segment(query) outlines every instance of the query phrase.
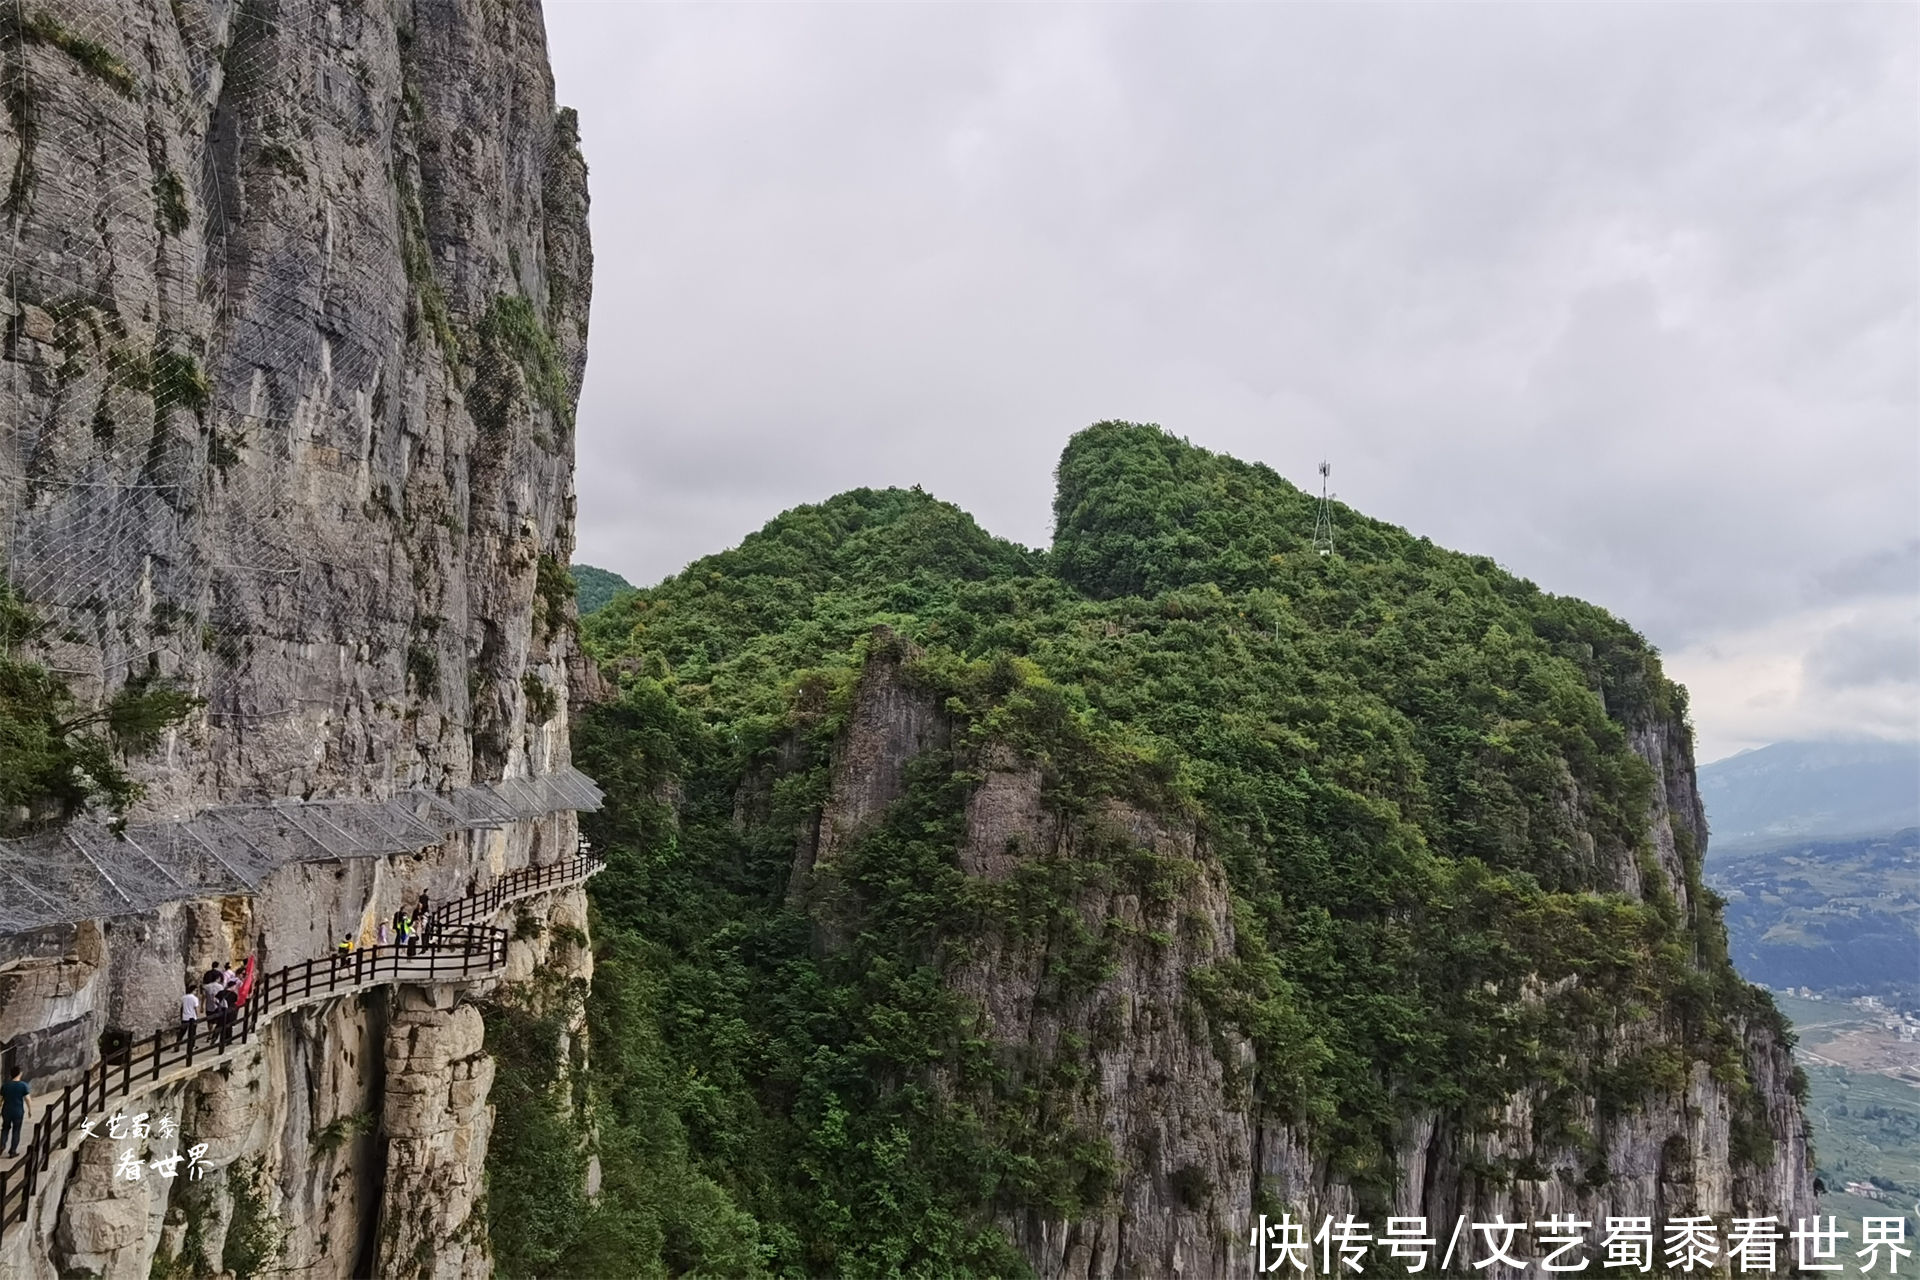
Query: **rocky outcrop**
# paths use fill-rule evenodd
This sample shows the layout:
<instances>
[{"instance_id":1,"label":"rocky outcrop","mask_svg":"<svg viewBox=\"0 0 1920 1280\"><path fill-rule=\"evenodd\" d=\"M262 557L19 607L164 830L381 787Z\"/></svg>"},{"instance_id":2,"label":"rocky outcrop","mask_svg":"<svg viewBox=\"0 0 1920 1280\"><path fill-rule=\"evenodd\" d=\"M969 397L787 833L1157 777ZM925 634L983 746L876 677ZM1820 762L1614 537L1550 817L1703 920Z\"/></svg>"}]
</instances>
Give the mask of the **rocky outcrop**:
<instances>
[{"instance_id":1,"label":"rocky outcrop","mask_svg":"<svg viewBox=\"0 0 1920 1280\"><path fill-rule=\"evenodd\" d=\"M283 1015L235 1063L147 1093L112 1112L174 1120L180 1137L114 1142L105 1124L52 1166L28 1229L12 1228L1 1256L11 1274L166 1274L171 1266L191 1273L194 1256L217 1272L237 1207L280 1259L317 1274L446 1276L487 1274L488 1242L480 1200L491 1120L492 1061L481 1050L481 1025L473 1000L489 998L494 983L458 987L403 987L314 1005ZM514 970L586 980L592 969L585 949L518 943ZM149 1167L137 1180L122 1176L120 1162L128 1153L145 1163L193 1142L207 1146L198 1179L180 1170L171 1182ZM563 927L584 928L584 896L576 888L515 906Z\"/></svg>"},{"instance_id":2,"label":"rocky outcrop","mask_svg":"<svg viewBox=\"0 0 1920 1280\"><path fill-rule=\"evenodd\" d=\"M386 1085L382 1127L388 1139L385 1191L379 1245L380 1275L455 1276L486 1273L488 1236L475 1207L484 1187L484 1162L491 1119L487 1102L494 1062L482 1052L485 1028L478 1010L448 989L403 988L390 1019L385 1048Z\"/></svg>"},{"instance_id":3,"label":"rocky outcrop","mask_svg":"<svg viewBox=\"0 0 1920 1280\"><path fill-rule=\"evenodd\" d=\"M566 566L573 542L572 413L584 365L591 268L584 166L571 113L556 110L538 0L35 0L0 20L0 174L9 175L0 209L0 525L11 583L50 621L41 657L94 699L136 676L177 680L206 704L134 770L147 789L137 820L184 817L218 804L435 790L550 771L567 763L568 688L594 684L576 645ZM309 1275L484 1274L489 1254L480 1203L489 1122L487 1067L468 990L402 990L341 999L274 1023L232 1072L213 1071L154 1101L210 1147L200 1180L113 1179L113 1143L89 1139L48 1175L29 1231L9 1230L0 1257L7 1274L154 1274L278 1238L282 1260ZM45 1096L98 1058L103 1034L167 1026L187 974L250 951L268 968L322 953L344 932L372 941L379 921L423 889L443 903L512 870L573 853L572 814L460 834L415 855L283 866L251 896L173 902L143 915L65 925L0 941L0 1033ZM537 900L526 909L585 928L578 892ZM580 951L550 962L585 976Z\"/></svg>"},{"instance_id":4,"label":"rocky outcrop","mask_svg":"<svg viewBox=\"0 0 1920 1280\"><path fill-rule=\"evenodd\" d=\"M1557 1213L1596 1223L1610 1216L1778 1214L1787 1219L1813 1213L1805 1119L1792 1092L1790 1054L1765 1025L1735 1025L1751 1094L1721 1079L1657 1013L1622 1017L1593 1047L1610 1064L1653 1049L1677 1049L1685 1066L1678 1087L1653 1089L1625 1108L1582 1097L1555 1125L1543 1125L1544 1091L1520 1091L1484 1121L1428 1111L1408 1116L1389 1154L1392 1190L1384 1202L1335 1173L1307 1128L1290 1121L1253 1090L1255 1049L1244 1034L1210 1014L1192 979L1235 956L1234 905L1222 867L1193 823L1109 799L1075 817L1048 804L1043 767L996 743L954 760L970 777L956 862L976 882L1006 883L1036 872L1061 875L1085 937L1116 941L1096 976L1076 985L1059 977L1074 961L1059 932L1024 928L1016 911L990 922L947 973L950 986L970 999L1012 1080L1011 1094L1063 1063L1089 1066L1082 1083L1027 1122L1100 1134L1118 1167L1100 1212L1067 1219L1024 1211L1001 1223L1040 1276L1220 1276L1244 1269L1256 1216L1288 1210L1297 1218L1422 1216L1434 1221L1539 1221ZM919 687L891 643L867 662L833 759L815 879L901 795L911 759L960 737L941 720L938 700ZM1652 722L1629 735L1656 778L1646 826L1653 868L1684 913L1706 836L1685 728ZM845 937L858 925L815 897L812 909L830 938ZM1110 871L1130 858L1146 860L1147 879ZM1742 1127L1769 1135L1770 1150L1755 1152ZM1522 998L1545 1000L1561 993L1536 986Z\"/></svg>"},{"instance_id":5,"label":"rocky outcrop","mask_svg":"<svg viewBox=\"0 0 1920 1280\"><path fill-rule=\"evenodd\" d=\"M1235 933L1226 881L1189 824L1169 823L1126 804L1108 803L1082 821L1063 821L1046 814L1036 769L998 767L988 772L970 799L961 866L971 875L1004 879L1024 853L1084 863L1117 846L1150 853L1179 892L1157 894L1139 883L1104 883L1077 893L1074 905L1091 936L1122 938L1102 979L1084 995L1062 999L1046 974L1053 955L1031 939L996 932L950 980L981 1007L988 1036L1016 1051L1023 1069L1038 1079L1055 1061L1085 1058L1092 1064L1091 1084L1078 1094L1068 1120L1104 1138L1124 1171L1108 1204L1097 1217L1061 1221L1030 1212L1006 1221L1010 1236L1042 1275L1217 1274L1228 1272L1248 1195L1254 1138L1250 1088L1251 1046L1235 1033L1210 1027L1196 1007L1187 978L1232 958Z\"/></svg>"},{"instance_id":6,"label":"rocky outcrop","mask_svg":"<svg viewBox=\"0 0 1920 1280\"><path fill-rule=\"evenodd\" d=\"M890 804L904 795L906 763L926 749L946 744L950 731L945 714L904 675L902 663L913 650L890 629L881 627L871 637L870 658L857 690L850 722L834 754L830 793L819 822L800 834L791 881L798 902L810 891L818 895L832 885L835 856L847 843L872 827Z\"/></svg>"},{"instance_id":7,"label":"rocky outcrop","mask_svg":"<svg viewBox=\"0 0 1920 1280\"><path fill-rule=\"evenodd\" d=\"M521 916L543 923L543 940L516 940L500 979L445 987L400 987L332 1000L282 1015L234 1062L108 1110L172 1117L186 1141L111 1142L105 1124L51 1167L27 1229L11 1228L0 1246L0 1266L10 1274L139 1274L198 1249L218 1263L237 1196L280 1247L280 1257L318 1275L487 1275L488 1243L480 1201L491 1122L491 1061L481 1050L478 1002L497 997L500 983L591 978L591 952L549 936L585 937L585 895L574 888L511 903L496 922L512 930ZM118 1026L148 1027L135 1012L145 986L116 984L113 975L168 976L204 964L208 922L225 912L235 937L265 936L267 955L296 953L307 933L323 938L334 921L348 931L411 900L424 885L443 903L456 897L452 876L489 875L489 852L505 866L523 865L531 846L522 827L486 839L495 848L440 850L403 868L385 860L343 864L338 879L316 867L288 868L314 878L275 896L165 907L154 916L72 926L70 949L14 962L7 977L36 991L69 986L64 1004L9 998L8 1016L63 1012L73 1017L16 1043L42 1097L54 1093L97 1055L103 1032ZM208 1145L201 1179L117 1178L115 1165L128 1150L144 1161L190 1142ZM266 897L291 910L294 892L318 920L288 934L288 922L258 908ZM549 828L571 827L571 815L547 820Z\"/></svg>"}]
</instances>

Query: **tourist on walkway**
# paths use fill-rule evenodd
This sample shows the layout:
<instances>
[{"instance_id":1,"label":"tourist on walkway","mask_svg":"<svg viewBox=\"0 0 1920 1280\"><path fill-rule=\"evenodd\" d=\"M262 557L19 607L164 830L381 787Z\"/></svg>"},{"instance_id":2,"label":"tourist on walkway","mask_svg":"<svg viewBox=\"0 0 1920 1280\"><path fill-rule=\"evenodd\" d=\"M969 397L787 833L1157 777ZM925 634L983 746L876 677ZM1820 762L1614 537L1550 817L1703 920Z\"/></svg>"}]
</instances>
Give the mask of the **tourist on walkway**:
<instances>
[{"instance_id":1,"label":"tourist on walkway","mask_svg":"<svg viewBox=\"0 0 1920 1280\"><path fill-rule=\"evenodd\" d=\"M415 923L412 916L403 913L401 924L401 933L406 945L406 953L410 958L416 955L418 940Z\"/></svg>"},{"instance_id":2,"label":"tourist on walkway","mask_svg":"<svg viewBox=\"0 0 1920 1280\"><path fill-rule=\"evenodd\" d=\"M29 1083L22 1079L22 1070L16 1067L10 1073L9 1079L0 1088L0 1147L10 1146L7 1155L19 1156L19 1144L27 1113L26 1107L30 1092Z\"/></svg>"},{"instance_id":3,"label":"tourist on walkway","mask_svg":"<svg viewBox=\"0 0 1920 1280\"><path fill-rule=\"evenodd\" d=\"M210 968L203 979L199 1003L202 1016L208 1021L210 1032L220 1030L220 1044L223 1048L227 1041L225 1025L225 1007L222 998L225 989L219 969Z\"/></svg>"},{"instance_id":4,"label":"tourist on walkway","mask_svg":"<svg viewBox=\"0 0 1920 1280\"><path fill-rule=\"evenodd\" d=\"M189 1056L192 1054L197 1034L197 1023L201 1012L199 1000L192 985L188 985L181 1001L181 1025L176 1044L185 1042Z\"/></svg>"},{"instance_id":5,"label":"tourist on walkway","mask_svg":"<svg viewBox=\"0 0 1920 1280\"><path fill-rule=\"evenodd\" d=\"M235 989L223 985L214 997L218 1011L218 1021L220 1030L219 1049L223 1052L229 1045L233 1026L236 1019L237 995Z\"/></svg>"}]
</instances>

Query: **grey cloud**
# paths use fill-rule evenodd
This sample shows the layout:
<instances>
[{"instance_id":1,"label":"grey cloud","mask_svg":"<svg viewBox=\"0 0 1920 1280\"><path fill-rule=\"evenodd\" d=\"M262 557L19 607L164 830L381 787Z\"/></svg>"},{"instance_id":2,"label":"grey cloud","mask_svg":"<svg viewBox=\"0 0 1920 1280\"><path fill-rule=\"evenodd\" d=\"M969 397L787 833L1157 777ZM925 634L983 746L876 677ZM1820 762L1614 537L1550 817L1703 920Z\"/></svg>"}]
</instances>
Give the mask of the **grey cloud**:
<instances>
[{"instance_id":1,"label":"grey cloud","mask_svg":"<svg viewBox=\"0 0 1920 1280\"><path fill-rule=\"evenodd\" d=\"M1899 546L1882 548L1818 571L1814 574L1808 594L1812 599L1820 601L1847 600L1863 596L1894 595L1910 595L1920 588L1920 539L1912 539Z\"/></svg>"},{"instance_id":2,"label":"grey cloud","mask_svg":"<svg viewBox=\"0 0 1920 1280\"><path fill-rule=\"evenodd\" d=\"M1920 623L1909 618L1904 625L1894 624L1840 627L1828 633L1807 656L1805 666L1809 679L1824 689L1844 689L1901 684L1909 686L1920 684Z\"/></svg>"},{"instance_id":3,"label":"grey cloud","mask_svg":"<svg viewBox=\"0 0 1920 1280\"><path fill-rule=\"evenodd\" d=\"M1613 608L1670 650L1771 623L1808 600L1916 588L1841 571L1920 536L1920 165L1915 28L1894 6L632 6L558 2L546 8L562 99L579 107L592 174L597 268L590 374L580 416L581 558L651 581L784 509L856 485L921 483L1010 538L1047 541L1051 466L1068 433L1103 416L1147 420L1306 480L1322 455L1354 505Z\"/></svg>"}]
</instances>

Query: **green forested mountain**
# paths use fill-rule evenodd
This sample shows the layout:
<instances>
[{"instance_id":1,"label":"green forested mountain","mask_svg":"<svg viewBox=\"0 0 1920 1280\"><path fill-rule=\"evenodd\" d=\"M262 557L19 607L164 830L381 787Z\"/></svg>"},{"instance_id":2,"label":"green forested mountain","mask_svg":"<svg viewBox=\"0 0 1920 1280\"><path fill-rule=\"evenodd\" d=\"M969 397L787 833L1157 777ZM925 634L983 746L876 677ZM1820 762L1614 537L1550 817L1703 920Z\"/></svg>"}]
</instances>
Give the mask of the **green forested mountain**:
<instances>
[{"instance_id":1,"label":"green forested mountain","mask_svg":"<svg viewBox=\"0 0 1920 1280\"><path fill-rule=\"evenodd\" d=\"M1075 436L1060 462L1053 548L1014 546L920 490L855 491L781 515L757 534L583 620L588 646L621 692L578 720L574 755L610 792L592 834L615 862L594 884L600 954L589 1012L607 1193L592 1216L496 1183L493 1213L524 1213L508 1273L610 1264L809 1274L1025 1270L1028 1221L1093 1221L1142 1178L1182 1214L1238 1212L1268 1193L1236 1160L1164 1155L1152 1135L1116 1142L1114 1065L1132 1052L1140 1089L1217 1090L1259 1135L1284 1125L1369 1208L1388 1202L1412 1116L1440 1116L1449 1133L1490 1132L1512 1095L1533 1097L1529 1132L1460 1166L1483 1184L1557 1176L1604 1195L1612 1121L1680 1091L1699 1061L1727 1093L1739 1170L1776 1158L1747 1027L1782 1029L1768 1001L1733 975L1714 898L1700 885L1695 813L1664 808L1691 794L1683 697L1640 636L1604 612L1340 507L1337 557L1312 553L1313 500L1267 468L1209 453L1154 428L1106 422ZM503 1131L501 1169L576 1158L563 1142ZM873 805L856 804L882 742L920 743ZM1661 787L1631 735L1666 735L1674 774ZM986 798L1017 792L1026 808L1004 839ZM531 1103L560 1065L521 1062ZM1171 1035L1188 1057L1142 1058Z\"/></svg>"},{"instance_id":2,"label":"green forested mountain","mask_svg":"<svg viewBox=\"0 0 1920 1280\"><path fill-rule=\"evenodd\" d=\"M576 587L576 601L579 614L583 617L602 608L621 592L634 590L633 586L619 574L589 565L576 563L570 567Z\"/></svg>"}]
</instances>

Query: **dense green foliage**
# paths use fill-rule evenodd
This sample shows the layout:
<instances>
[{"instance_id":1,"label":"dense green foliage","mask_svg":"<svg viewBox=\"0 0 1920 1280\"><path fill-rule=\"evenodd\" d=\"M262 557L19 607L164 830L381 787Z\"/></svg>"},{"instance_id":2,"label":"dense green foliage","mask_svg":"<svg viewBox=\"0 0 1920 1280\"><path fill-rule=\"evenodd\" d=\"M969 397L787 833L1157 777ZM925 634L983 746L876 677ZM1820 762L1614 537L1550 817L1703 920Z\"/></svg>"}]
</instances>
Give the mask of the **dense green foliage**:
<instances>
[{"instance_id":1,"label":"dense green foliage","mask_svg":"<svg viewBox=\"0 0 1920 1280\"><path fill-rule=\"evenodd\" d=\"M985 929L1044 938L1051 963L1038 999L1069 1003L1099 988L1121 946L1160 944L1089 929L1072 904L1089 888L1116 887L1176 906L1191 866L1110 840L1074 860L1037 856L1007 884L972 882L956 865L965 799L988 751L1010 752L1040 767L1047 804L1072 817L1114 797L1196 827L1231 884L1237 952L1229 963L1187 975L1194 1014L1253 1039L1258 1105L1307 1128L1336 1171L1376 1201L1392 1190L1388 1142L1411 1109L1440 1108L1471 1128L1520 1087L1539 1090L1540 1138L1575 1150L1594 1140L1568 1120L1576 1096L1598 1096L1607 1115L1684 1081L1689 1055L1708 1060L1744 1106L1749 1091L1731 1013L1770 1017L1770 1006L1735 978L1688 832L1676 832L1694 911L1683 915L1654 866L1646 829L1652 773L1628 745L1628 728L1656 720L1683 734L1684 700L1642 638L1605 613L1342 509L1339 557L1311 553L1312 503L1273 471L1204 452L1153 428L1108 422L1075 436L1061 461L1053 552L1023 550L917 490L857 491L786 513L736 547L583 619L588 644L622 692L578 722L575 756L610 792L592 834L615 858L593 895L636 989L646 992L595 1043L643 1043L671 1152L725 1195L711 1214L750 1217L767 1269L784 1274L1021 1270L992 1219L1008 1212L1072 1218L1106 1203L1123 1157L1073 1121L1088 1078L1083 1054L1028 1061L995 1049L947 976ZM795 847L825 800L830 756L864 664L885 658L948 711L953 742L914 761L906 796L837 858L835 892L803 911L788 895ZM1588 1050L1620 1020L1659 1018L1677 1042L1600 1070Z\"/></svg>"},{"instance_id":2,"label":"dense green foliage","mask_svg":"<svg viewBox=\"0 0 1920 1280\"><path fill-rule=\"evenodd\" d=\"M498 1068L491 1095L497 1114L490 1142L487 1205L497 1273L508 1278L560 1275L645 1277L701 1271L718 1275L751 1275L760 1262L755 1223L692 1164L679 1115L698 1085L661 1051L655 1035L657 986L631 958L637 943L612 928L605 935L590 997L597 1069L588 1074L577 1041L570 1056L554 1051L580 1012L581 990L551 982L536 983L536 999L487 1009L487 1047ZM591 1130L597 1130L602 1192L591 1202L584 1193Z\"/></svg>"},{"instance_id":3,"label":"dense green foliage","mask_svg":"<svg viewBox=\"0 0 1920 1280\"><path fill-rule=\"evenodd\" d=\"M596 611L612 601L618 593L635 591L632 584L619 574L589 565L575 563L570 568L577 586L577 612L583 617Z\"/></svg>"},{"instance_id":4,"label":"dense green foliage","mask_svg":"<svg viewBox=\"0 0 1920 1280\"><path fill-rule=\"evenodd\" d=\"M124 816L141 792L123 768L120 756L152 749L165 731L199 706L199 700L148 673L128 681L101 707L79 706L63 678L40 664L23 658L18 651L41 633L44 624L4 584L0 584L0 810L26 814L26 823L64 819L95 802L117 817ZM20 825L9 817L6 826Z\"/></svg>"},{"instance_id":5,"label":"dense green foliage","mask_svg":"<svg viewBox=\"0 0 1920 1280\"><path fill-rule=\"evenodd\" d=\"M586 1211L584 1129L564 1104L564 1091L573 1086L574 1064L554 1051L565 1029L567 1006L543 1016L521 1005L505 1004L486 1010L486 1047L497 1068L489 1097L496 1111L486 1197L498 1269L506 1277L552 1274Z\"/></svg>"},{"instance_id":6,"label":"dense green foliage","mask_svg":"<svg viewBox=\"0 0 1920 1280\"><path fill-rule=\"evenodd\" d=\"M554 556L543 553L537 558L534 625L544 638L550 639L568 624L566 607L577 595L577 585L568 567Z\"/></svg>"}]
</instances>

